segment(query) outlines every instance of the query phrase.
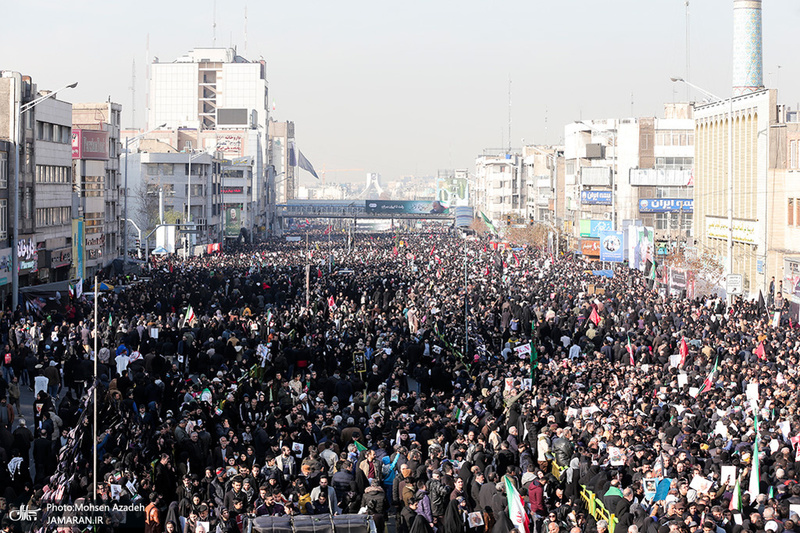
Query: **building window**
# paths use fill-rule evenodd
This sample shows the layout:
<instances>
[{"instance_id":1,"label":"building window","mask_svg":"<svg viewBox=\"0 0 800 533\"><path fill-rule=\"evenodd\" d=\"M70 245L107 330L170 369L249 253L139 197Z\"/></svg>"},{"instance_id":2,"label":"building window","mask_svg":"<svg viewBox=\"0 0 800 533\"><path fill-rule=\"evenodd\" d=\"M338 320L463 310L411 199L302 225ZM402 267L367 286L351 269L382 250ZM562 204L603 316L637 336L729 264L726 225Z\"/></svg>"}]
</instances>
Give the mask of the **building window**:
<instances>
[{"instance_id":1,"label":"building window","mask_svg":"<svg viewBox=\"0 0 800 533\"><path fill-rule=\"evenodd\" d=\"M787 225L792 226L794 225L795 200L791 198L788 200L787 221Z\"/></svg>"},{"instance_id":2,"label":"building window","mask_svg":"<svg viewBox=\"0 0 800 533\"><path fill-rule=\"evenodd\" d=\"M8 186L8 168L7 164L8 162L8 152L0 152L0 189L6 189Z\"/></svg>"},{"instance_id":3,"label":"building window","mask_svg":"<svg viewBox=\"0 0 800 533\"><path fill-rule=\"evenodd\" d=\"M669 229L669 223L670 213L655 213L655 229L660 230L664 230Z\"/></svg>"},{"instance_id":4,"label":"building window","mask_svg":"<svg viewBox=\"0 0 800 533\"><path fill-rule=\"evenodd\" d=\"M0 239L4 240L8 238L8 199L0 199Z\"/></svg>"},{"instance_id":5,"label":"building window","mask_svg":"<svg viewBox=\"0 0 800 533\"><path fill-rule=\"evenodd\" d=\"M165 163L159 164L160 174L165 175L169 176L173 175L173 164Z\"/></svg>"},{"instance_id":6,"label":"building window","mask_svg":"<svg viewBox=\"0 0 800 533\"><path fill-rule=\"evenodd\" d=\"M797 143L796 139L790 142L790 163L789 168L794 169L798 168L798 164Z\"/></svg>"},{"instance_id":7,"label":"building window","mask_svg":"<svg viewBox=\"0 0 800 533\"><path fill-rule=\"evenodd\" d=\"M158 164L148 164L146 165L147 171L147 175L150 176L157 176L158 174Z\"/></svg>"}]
</instances>

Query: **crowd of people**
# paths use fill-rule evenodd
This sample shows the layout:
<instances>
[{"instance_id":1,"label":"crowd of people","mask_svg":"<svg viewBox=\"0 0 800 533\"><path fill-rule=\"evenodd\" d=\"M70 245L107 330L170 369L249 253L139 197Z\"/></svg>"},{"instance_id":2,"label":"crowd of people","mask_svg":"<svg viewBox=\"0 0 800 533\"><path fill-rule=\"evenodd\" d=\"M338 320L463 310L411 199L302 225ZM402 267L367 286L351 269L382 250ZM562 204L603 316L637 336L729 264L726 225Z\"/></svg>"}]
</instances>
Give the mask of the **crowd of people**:
<instances>
[{"instance_id":1,"label":"crowd of people","mask_svg":"<svg viewBox=\"0 0 800 533\"><path fill-rule=\"evenodd\" d=\"M15 508L87 499L143 504L147 532L243 532L249 519L262 516L368 514L382 533L391 525L397 533L546 531L550 533L637 533L800 533L797 455L800 334L788 317L776 321L757 301L670 297L639 272L618 264L612 278L594 276L592 265L579 256L553 255L536 246L507 247L483 237L465 239L450 231L355 236L354 241L311 239L310 244L279 240L185 260L170 256L153 259L144 278L107 280L126 287L98 295L101 319L94 325L91 300L77 299L66 313L7 312L0 322L3 345L0 390L0 473L2 526L9 532L20 525L12 519ZM615 518L616 525L597 519L580 494L588 489ZM35 390L33 421L20 417L20 396L26 387ZM99 437L94 441L89 412L94 391L98 395ZM509 501L519 493L526 518L509 511ZM93 456L98 456L98 495L93 494ZM96 332L98 381L93 383Z\"/></svg>"}]
</instances>

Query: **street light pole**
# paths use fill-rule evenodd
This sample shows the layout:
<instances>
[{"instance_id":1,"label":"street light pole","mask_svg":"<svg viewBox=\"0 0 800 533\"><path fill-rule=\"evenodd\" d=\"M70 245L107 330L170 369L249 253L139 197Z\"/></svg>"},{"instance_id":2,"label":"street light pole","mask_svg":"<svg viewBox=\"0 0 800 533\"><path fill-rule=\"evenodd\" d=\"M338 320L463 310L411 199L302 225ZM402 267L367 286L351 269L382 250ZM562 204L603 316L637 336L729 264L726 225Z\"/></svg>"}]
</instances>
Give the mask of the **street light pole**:
<instances>
[{"instance_id":1,"label":"street light pole","mask_svg":"<svg viewBox=\"0 0 800 533\"><path fill-rule=\"evenodd\" d=\"M13 201L14 205L13 212L12 245L12 312L16 311L18 305L19 289L19 259L18 255L19 227L20 214L19 209L20 198L19 187L20 146L22 135L21 129L23 114L45 100L54 97L62 90L75 88L79 82L75 82L39 97L23 105L21 94L15 94L15 102L18 102L15 127L15 163L14 178ZM17 84L14 82L14 91L17 92Z\"/></svg>"},{"instance_id":2,"label":"street light pole","mask_svg":"<svg viewBox=\"0 0 800 533\"><path fill-rule=\"evenodd\" d=\"M128 211L128 173L129 147L130 143L140 139L151 132L165 127L166 123L132 137L126 138L125 147L124 187L125 189L123 215L123 260L126 265L128 262L128 233L127 229Z\"/></svg>"}]
</instances>

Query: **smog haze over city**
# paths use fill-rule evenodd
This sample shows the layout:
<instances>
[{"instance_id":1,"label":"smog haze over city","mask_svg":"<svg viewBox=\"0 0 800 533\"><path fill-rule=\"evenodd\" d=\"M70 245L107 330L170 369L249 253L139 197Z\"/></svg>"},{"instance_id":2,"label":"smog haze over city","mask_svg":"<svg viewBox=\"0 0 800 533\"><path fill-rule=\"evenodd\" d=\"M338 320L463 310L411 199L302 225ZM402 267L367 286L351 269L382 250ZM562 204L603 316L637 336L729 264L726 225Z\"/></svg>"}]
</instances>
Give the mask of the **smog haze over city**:
<instances>
[{"instance_id":1,"label":"smog haze over city","mask_svg":"<svg viewBox=\"0 0 800 533\"><path fill-rule=\"evenodd\" d=\"M580 119L661 115L663 103L687 100L687 86L670 83L669 76L682 76L724 98L731 93L732 10L729 1L690 1L689 68L687 77L686 5L683 0L642 0L542 2L415 1L398 3L356 1L322 2L171 1L130 4L80 0L71 3L45 1L32 12L28 4L13 2L6 6L5 17L21 23L8 25L0 43L3 68L31 75L41 89L54 89L78 80L79 86L63 98L73 102L112 100L123 104L123 127L146 127L147 59L170 62L195 47L236 47L239 54L251 60L266 59L271 113L275 119L295 121L298 146L318 168L337 169L363 168L393 180L408 175L435 175L437 168L470 168L483 149L509 146L509 86L511 93L511 146L560 143L565 124ZM763 5L764 84L779 89L779 100L791 106L800 99L800 71L793 60L791 42L800 21L800 5L794 0L774 0ZM363 172L330 172L332 181L363 181ZM135 118L130 115L135 85Z\"/></svg>"}]
</instances>

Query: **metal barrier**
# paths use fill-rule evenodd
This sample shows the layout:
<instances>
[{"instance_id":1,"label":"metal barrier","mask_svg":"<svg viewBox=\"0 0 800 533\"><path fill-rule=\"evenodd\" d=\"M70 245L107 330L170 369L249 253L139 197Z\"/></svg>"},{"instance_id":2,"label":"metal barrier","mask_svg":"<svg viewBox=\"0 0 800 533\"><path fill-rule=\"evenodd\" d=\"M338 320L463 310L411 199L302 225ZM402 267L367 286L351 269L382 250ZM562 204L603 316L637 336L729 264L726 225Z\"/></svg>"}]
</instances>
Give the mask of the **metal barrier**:
<instances>
[{"instance_id":1,"label":"metal barrier","mask_svg":"<svg viewBox=\"0 0 800 533\"><path fill-rule=\"evenodd\" d=\"M582 484L580 493L581 499L585 502L588 512L597 520L605 520L608 524L608 532L613 533L617 524L617 519L614 514L607 510L601 500L596 495Z\"/></svg>"}]
</instances>

